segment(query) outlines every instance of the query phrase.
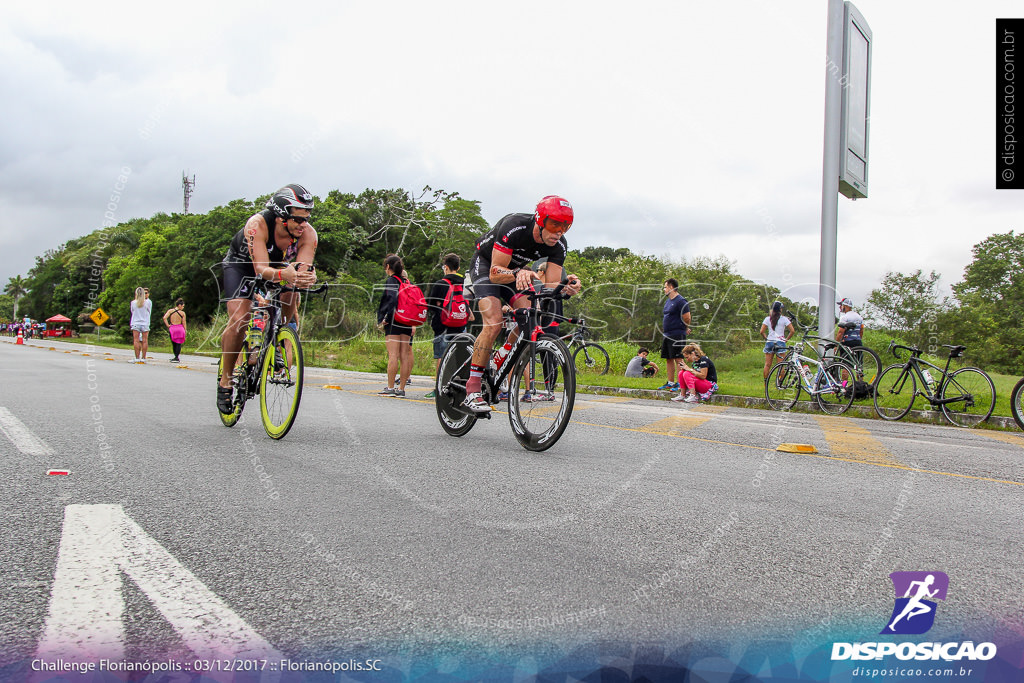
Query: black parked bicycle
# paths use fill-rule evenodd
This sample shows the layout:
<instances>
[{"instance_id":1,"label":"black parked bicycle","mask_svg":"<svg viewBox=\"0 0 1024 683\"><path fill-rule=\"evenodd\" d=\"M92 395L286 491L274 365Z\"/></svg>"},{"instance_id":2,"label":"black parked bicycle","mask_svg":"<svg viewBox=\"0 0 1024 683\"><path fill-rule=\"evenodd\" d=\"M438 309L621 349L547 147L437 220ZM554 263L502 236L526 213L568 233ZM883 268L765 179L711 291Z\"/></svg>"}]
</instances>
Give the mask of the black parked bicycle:
<instances>
[{"instance_id":1,"label":"black parked bicycle","mask_svg":"<svg viewBox=\"0 0 1024 683\"><path fill-rule=\"evenodd\" d=\"M298 290L276 283L266 282L266 296L260 305L253 305L247 329L233 370L233 411L227 414L217 411L224 425L230 428L237 423L248 400L259 395L261 419L266 432L271 438L282 439L294 424L301 398L304 373L304 364L301 344L295 329L282 321L281 291L303 291L310 293L324 291L326 284L311 290ZM217 379L219 383L223 368L223 354L218 367Z\"/></svg>"},{"instance_id":2,"label":"black parked bicycle","mask_svg":"<svg viewBox=\"0 0 1024 683\"><path fill-rule=\"evenodd\" d=\"M606 374L610 367L610 355L600 344L587 340L593 331L588 327L584 317L569 317L557 316L562 320L569 324L578 326L574 331L559 338L572 352L573 361L578 373L587 372L594 372L600 375Z\"/></svg>"},{"instance_id":3,"label":"black parked bicycle","mask_svg":"<svg viewBox=\"0 0 1024 683\"><path fill-rule=\"evenodd\" d=\"M524 292L531 300L531 306L520 310L517 315L519 333L503 363L496 371L490 366L484 371L481 394L490 405L498 404L501 384L508 378L508 414L514 435L523 447L532 451L543 451L555 444L569 423L574 405L576 382L576 369L568 349L558 337L541 332L542 302L566 297L560 292L568 282L564 281L552 290L539 286ZM449 435L460 437L468 433L480 418L490 419L491 413L474 413L463 407L475 339L471 335L461 334L450 343L441 359L435 386L436 395L435 404L441 426ZM498 349L504 342L505 332L496 342Z\"/></svg>"},{"instance_id":4,"label":"black parked bicycle","mask_svg":"<svg viewBox=\"0 0 1024 683\"><path fill-rule=\"evenodd\" d=\"M1011 404L1011 412L1015 421L1022 430L1024 430L1024 377L1017 382L1012 391L1010 400Z\"/></svg>"},{"instance_id":5,"label":"black parked bicycle","mask_svg":"<svg viewBox=\"0 0 1024 683\"><path fill-rule=\"evenodd\" d=\"M874 399L875 411L885 420L898 420L909 413L917 396L923 396L934 408L940 408L949 422L957 426L972 427L987 420L993 412L995 401L995 389L991 378L978 368L968 367L949 372L950 361L962 356L966 346L941 345L950 350L945 368L941 368L921 358L922 349L900 345L892 341L888 347L893 356L900 360L899 351L904 350L911 353L905 363L888 366L879 376ZM932 375L928 368L937 371L938 377ZM918 390L917 383L919 379L923 390Z\"/></svg>"}]
</instances>

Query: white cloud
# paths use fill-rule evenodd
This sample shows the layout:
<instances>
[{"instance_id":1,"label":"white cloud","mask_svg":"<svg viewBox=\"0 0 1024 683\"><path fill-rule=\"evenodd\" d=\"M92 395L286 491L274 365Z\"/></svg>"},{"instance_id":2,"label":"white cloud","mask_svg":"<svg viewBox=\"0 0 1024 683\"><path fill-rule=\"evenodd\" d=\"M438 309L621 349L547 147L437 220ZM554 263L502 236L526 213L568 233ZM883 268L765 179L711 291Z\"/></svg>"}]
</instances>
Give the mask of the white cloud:
<instances>
[{"instance_id":1,"label":"white cloud","mask_svg":"<svg viewBox=\"0 0 1024 683\"><path fill-rule=\"evenodd\" d=\"M66 1L9 7L0 34L0 57L17 67L0 74L0 86L15 96L0 134L0 199L8 209L0 221L0 246L10 256L0 268L0 281L28 270L37 254L98 226L118 170L127 165L134 171L119 208L125 218L181 209L180 171L197 174L193 211L270 192L286 182L302 182L321 195L334 188L356 192L368 187L441 187L481 201L487 220L527 209L543 194L562 192L579 212L570 246L601 244L681 257L726 255L741 274L782 286L783 267L798 282L817 280L825 44L825 4L814 0L774 4L753 0L728 5L663 1L631 7L609 2L517 3L511 7L467 2L415 3L395 0L375 3L181 3L156 7L127 2L96 8ZM1014 15L1012 3L931 3L927 12L912 4L862 0L856 3L874 30L870 199L853 203L840 198L838 289L861 301L888 270L936 269L952 284L970 259L970 247L990 234L1015 228L1019 194L994 191L992 77L994 18ZM778 236L765 232L769 217Z\"/></svg>"}]
</instances>

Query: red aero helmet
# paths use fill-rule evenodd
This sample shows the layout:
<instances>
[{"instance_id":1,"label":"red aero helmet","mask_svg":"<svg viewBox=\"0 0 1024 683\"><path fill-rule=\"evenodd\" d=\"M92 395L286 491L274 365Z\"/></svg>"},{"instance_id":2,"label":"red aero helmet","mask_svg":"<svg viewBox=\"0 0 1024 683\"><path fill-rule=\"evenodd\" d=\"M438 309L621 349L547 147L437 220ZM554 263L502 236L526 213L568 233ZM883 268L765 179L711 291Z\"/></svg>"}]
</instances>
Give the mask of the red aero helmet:
<instances>
[{"instance_id":1,"label":"red aero helmet","mask_svg":"<svg viewBox=\"0 0 1024 683\"><path fill-rule=\"evenodd\" d=\"M550 218L556 221L564 223L568 226L572 224L574 215L572 206L567 200L561 197L553 195L549 195L541 199L536 208L535 218L537 225L543 229L545 219Z\"/></svg>"}]
</instances>

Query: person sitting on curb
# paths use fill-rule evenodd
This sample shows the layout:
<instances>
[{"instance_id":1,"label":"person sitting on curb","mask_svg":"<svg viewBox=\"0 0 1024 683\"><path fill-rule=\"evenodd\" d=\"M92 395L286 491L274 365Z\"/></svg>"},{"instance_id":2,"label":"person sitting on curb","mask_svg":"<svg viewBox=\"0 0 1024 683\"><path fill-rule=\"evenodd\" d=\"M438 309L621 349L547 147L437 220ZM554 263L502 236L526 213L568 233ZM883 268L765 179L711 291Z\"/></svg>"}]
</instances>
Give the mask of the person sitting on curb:
<instances>
[{"instance_id":1,"label":"person sitting on curb","mask_svg":"<svg viewBox=\"0 0 1024 683\"><path fill-rule=\"evenodd\" d=\"M700 400L707 400L718 389L716 368L708 356L704 353L699 345L691 343L685 346L682 353L684 358L680 363L681 368L679 375L680 394L670 400L678 402L696 403Z\"/></svg>"}]
</instances>

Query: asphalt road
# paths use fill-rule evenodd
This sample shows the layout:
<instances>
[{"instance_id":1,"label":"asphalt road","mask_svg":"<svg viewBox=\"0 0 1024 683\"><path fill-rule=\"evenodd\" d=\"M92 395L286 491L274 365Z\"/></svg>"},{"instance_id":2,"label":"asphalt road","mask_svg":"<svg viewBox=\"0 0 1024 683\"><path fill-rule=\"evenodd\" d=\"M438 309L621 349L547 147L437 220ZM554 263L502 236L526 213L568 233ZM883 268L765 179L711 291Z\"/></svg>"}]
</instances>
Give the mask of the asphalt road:
<instances>
[{"instance_id":1,"label":"asphalt road","mask_svg":"<svg viewBox=\"0 0 1024 683\"><path fill-rule=\"evenodd\" d=\"M127 659L195 658L205 646L239 656L259 651L292 659L378 657L395 669L423 654L442 672L473 653L555 653L597 642L621 642L626 647L695 641L748 642L761 633L810 649L844 638L876 639L893 607L892 570L939 570L950 576L950 591L929 638L984 638L1021 632L1024 576L1024 437L1008 433L586 395L578 396L572 423L557 445L539 454L518 447L503 411L458 440L441 432L425 379L416 379L406 399L380 397L381 376L309 368L298 421L283 441L265 437L254 402L233 430L221 426L214 403L214 365L195 356L174 367L163 353L145 366L130 364L128 352L35 341L21 347L1 342L0 478L5 496L0 558L0 677L18 678L38 653L81 655L91 644L79 634L84 623L96 624L101 600L119 595L123 610L93 629ZM780 453L779 443L813 444L817 453ZM88 535L104 525L118 531L98 540ZM90 580L96 603L80 597Z\"/></svg>"}]
</instances>

